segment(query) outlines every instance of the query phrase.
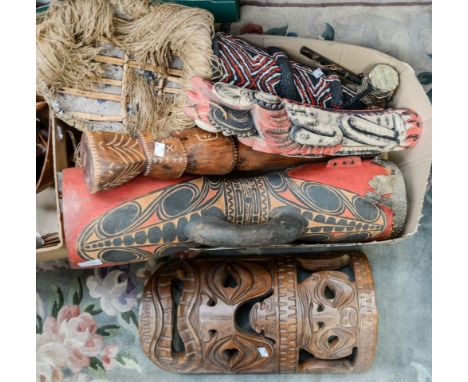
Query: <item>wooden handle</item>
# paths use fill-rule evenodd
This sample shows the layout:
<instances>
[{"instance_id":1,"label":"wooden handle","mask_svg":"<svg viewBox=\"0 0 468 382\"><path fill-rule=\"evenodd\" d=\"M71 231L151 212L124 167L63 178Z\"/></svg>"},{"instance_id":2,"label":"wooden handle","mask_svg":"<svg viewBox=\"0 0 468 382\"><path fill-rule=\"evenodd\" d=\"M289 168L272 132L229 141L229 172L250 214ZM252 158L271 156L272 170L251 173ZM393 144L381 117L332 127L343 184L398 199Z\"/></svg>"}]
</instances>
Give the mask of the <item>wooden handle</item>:
<instances>
[{"instance_id":1,"label":"wooden handle","mask_svg":"<svg viewBox=\"0 0 468 382\"><path fill-rule=\"evenodd\" d=\"M205 216L196 221L192 221L186 226L184 231L187 237L199 244L214 247L251 247L269 245L276 245L289 243L298 239L303 232L306 226L306 221L295 208L281 207L272 211L269 222L261 225L239 225L233 224L212 216Z\"/></svg>"}]
</instances>

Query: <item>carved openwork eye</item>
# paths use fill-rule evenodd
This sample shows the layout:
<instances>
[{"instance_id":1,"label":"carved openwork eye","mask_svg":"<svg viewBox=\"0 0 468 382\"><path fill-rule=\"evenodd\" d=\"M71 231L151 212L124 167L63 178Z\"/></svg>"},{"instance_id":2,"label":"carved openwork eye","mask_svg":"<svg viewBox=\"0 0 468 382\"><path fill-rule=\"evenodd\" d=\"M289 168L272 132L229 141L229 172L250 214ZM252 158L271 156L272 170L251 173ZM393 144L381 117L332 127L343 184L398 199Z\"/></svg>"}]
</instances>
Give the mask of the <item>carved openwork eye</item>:
<instances>
[{"instance_id":1,"label":"carved openwork eye","mask_svg":"<svg viewBox=\"0 0 468 382\"><path fill-rule=\"evenodd\" d=\"M223 286L226 288L234 288L238 286L238 283L235 279L233 275L230 271L228 267L225 268L225 273L223 282Z\"/></svg>"},{"instance_id":2,"label":"carved openwork eye","mask_svg":"<svg viewBox=\"0 0 468 382\"><path fill-rule=\"evenodd\" d=\"M271 285L271 275L265 269L253 263L244 263L232 261L233 262L222 262L213 267L206 275L206 280L208 287L215 296L226 304L231 305L237 304L251 296L261 295L267 292ZM254 280L253 273L263 276Z\"/></svg>"},{"instance_id":3,"label":"carved openwork eye","mask_svg":"<svg viewBox=\"0 0 468 382\"><path fill-rule=\"evenodd\" d=\"M338 346L339 342L338 336L332 335L328 337L327 341L330 348L330 350L332 350Z\"/></svg>"},{"instance_id":4,"label":"carved openwork eye","mask_svg":"<svg viewBox=\"0 0 468 382\"><path fill-rule=\"evenodd\" d=\"M218 331L214 329L210 329L209 332L209 336L210 334L211 338L213 338L217 335Z\"/></svg>"},{"instance_id":5,"label":"carved openwork eye","mask_svg":"<svg viewBox=\"0 0 468 382\"><path fill-rule=\"evenodd\" d=\"M327 299L332 300L334 300L336 296L334 290L327 285L324 290L324 295Z\"/></svg>"},{"instance_id":6,"label":"carved openwork eye","mask_svg":"<svg viewBox=\"0 0 468 382\"><path fill-rule=\"evenodd\" d=\"M319 358L328 359L339 359L351 355L356 342L356 337L353 331L340 328L335 328L333 329L327 330L321 333L317 333L318 337L316 343L316 348L312 349L315 356Z\"/></svg>"},{"instance_id":7,"label":"carved openwork eye","mask_svg":"<svg viewBox=\"0 0 468 382\"><path fill-rule=\"evenodd\" d=\"M206 304L207 305L211 307L215 306L217 302L216 301L216 300L208 296L208 300Z\"/></svg>"},{"instance_id":8,"label":"carved openwork eye","mask_svg":"<svg viewBox=\"0 0 468 382\"><path fill-rule=\"evenodd\" d=\"M355 291L352 283L347 275L341 272L332 271L321 272L321 278L316 293L316 297L319 302L335 308L349 304L355 296Z\"/></svg>"}]
</instances>

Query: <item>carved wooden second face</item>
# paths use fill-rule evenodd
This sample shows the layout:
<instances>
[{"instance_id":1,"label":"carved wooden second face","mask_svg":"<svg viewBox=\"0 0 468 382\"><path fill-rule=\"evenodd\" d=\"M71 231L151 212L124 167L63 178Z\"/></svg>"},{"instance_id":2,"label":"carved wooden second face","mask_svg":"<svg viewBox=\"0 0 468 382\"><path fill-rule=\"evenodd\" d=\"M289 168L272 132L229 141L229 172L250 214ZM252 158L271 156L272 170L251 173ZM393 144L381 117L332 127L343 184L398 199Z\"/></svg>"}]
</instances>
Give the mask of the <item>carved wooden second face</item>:
<instances>
[{"instance_id":1,"label":"carved wooden second face","mask_svg":"<svg viewBox=\"0 0 468 382\"><path fill-rule=\"evenodd\" d=\"M377 335L377 315L371 271L365 255L360 254L308 258L298 258L290 256L279 256L272 258L248 258L233 260L226 258L206 258L172 262L162 265L153 275L146 286L141 306L140 335L144 350L151 360L166 370L187 373L252 373L343 372L362 371L369 367L374 357Z\"/></svg>"}]
</instances>

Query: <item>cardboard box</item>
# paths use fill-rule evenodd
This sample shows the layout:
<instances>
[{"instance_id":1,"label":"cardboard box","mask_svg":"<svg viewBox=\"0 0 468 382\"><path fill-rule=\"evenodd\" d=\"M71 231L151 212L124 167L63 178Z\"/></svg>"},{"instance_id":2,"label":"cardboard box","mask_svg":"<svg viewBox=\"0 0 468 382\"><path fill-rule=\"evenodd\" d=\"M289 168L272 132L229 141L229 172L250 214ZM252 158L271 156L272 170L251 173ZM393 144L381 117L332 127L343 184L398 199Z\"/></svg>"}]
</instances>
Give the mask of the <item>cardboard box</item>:
<instances>
[{"instance_id":1,"label":"cardboard box","mask_svg":"<svg viewBox=\"0 0 468 382\"><path fill-rule=\"evenodd\" d=\"M372 49L336 42L303 38L261 35L244 35L241 37L260 47L276 46L282 48L291 59L307 64L308 59L299 53L300 48L305 45L334 61L357 73L364 72L379 63L386 63L393 66L400 74L400 85L394 96L391 106L410 108L416 111L421 116L423 123L423 133L419 143L414 149L389 154L389 159L398 165L402 172L405 180L407 189L408 207L407 220L401 238L391 240L367 243L311 244L293 244L256 248L203 248L193 248L194 252L203 252L207 254L214 254L234 252L238 254L260 254L312 252L319 252L329 250L351 249L395 242L406 238L417 232L427 184L431 166L432 140L432 127L431 104L417 78L413 69L408 65L390 56ZM66 255L62 245L53 251L49 250L38 250L38 261L62 258ZM57 221L61 240L63 235L60 212L58 212ZM56 168L56 174L62 170L63 162L57 159ZM57 206L57 211L60 211L59 194L56 190ZM56 145L56 151L61 146ZM56 141L58 137L54 134Z\"/></svg>"},{"instance_id":2,"label":"cardboard box","mask_svg":"<svg viewBox=\"0 0 468 382\"><path fill-rule=\"evenodd\" d=\"M274 46L281 48L291 59L307 65L310 61L304 56L300 54L300 47L306 46L355 73L364 73L376 64L383 63L391 65L400 73L400 84L392 99L391 107L411 108L420 115L423 123L423 133L417 146L410 150L389 153L388 159L393 162L400 168L405 180L407 192L408 205L407 218L403 232L400 238L383 241L363 243L313 244L290 244L271 247L235 249L236 253L248 254L321 252L326 250L353 249L363 248L376 245L389 244L406 239L417 232L420 219L432 162L432 105L411 66L388 55L373 49L339 42L295 37L262 35L241 35L244 39L257 46L264 48ZM203 250L204 253L217 254L221 251L225 253L228 248L212 248Z\"/></svg>"},{"instance_id":3,"label":"cardboard box","mask_svg":"<svg viewBox=\"0 0 468 382\"><path fill-rule=\"evenodd\" d=\"M64 240L63 227L61 192L61 179L63 169L68 168L67 157L67 150L65 129L68 126L63 122L55 118L51 111L49 122L51 126L53 153L54 181L55 186L47 188L36 195L36 232L42 235L50 233L58 233L59 239L58 244L48 247L36 249L36 262L42 262L67 258L67 253Z\"/></svg>"}]
</instances>

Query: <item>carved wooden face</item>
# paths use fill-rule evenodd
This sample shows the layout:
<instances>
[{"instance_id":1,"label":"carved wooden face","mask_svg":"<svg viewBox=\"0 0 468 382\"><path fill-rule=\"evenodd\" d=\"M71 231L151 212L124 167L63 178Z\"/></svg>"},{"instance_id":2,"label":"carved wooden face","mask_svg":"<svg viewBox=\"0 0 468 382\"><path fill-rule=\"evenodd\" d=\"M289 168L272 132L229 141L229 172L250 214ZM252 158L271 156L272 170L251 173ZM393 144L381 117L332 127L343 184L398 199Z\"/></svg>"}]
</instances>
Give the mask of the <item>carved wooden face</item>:
<instances>
[{"instance_id":1,"label":"carved wooden face","mask_svg":"<svg viewBox=\"0 0 468 382\"><path fill-rule=\"evenodd\" d=\"M303 310L305 317L304 333L302 346L316 357L324 359L337 359L351 355L357 343L358 317L358 303L355 285L345 273L334 271L321 271L313 274L299 284L299 293L302 297Z\"/></svg>"},{"instance_id":2,"label":"carved wooden face","mask_svg":"<svg viewBox=\"0 0 468 382\"><path fill-rule=\"evenodd\" d=\"M175 262L155 272L146 289L143 305L141 327L149 330L142 329L142 345L153 361L166 370L175 370L181 372L212 372L216 373L229 372L273 371L275 366L274 342L262 336L251 334L236 323L237 312L242 305L266 295L272 288L272 275L264 265L249 261L204 260L195 259ZM153 305L153 294L157 303Z\"/></svg>"},{"instance_id":3,"label":"carved wooden face","mask_svg":"<svg viewBox=\"0 0 468 382\"><path fill-rule=\"evenodd\" d=\"M376 313L369 265L362 255L343 255L333 260L319 260L297 259L292 256L278 256L271 258L198 258L167 263L155 272L146 286L142 301L140 331L143 348L152 361L166 370L188 373L243 373L346 372L365 369L371 364L375 350L376 328ZM336 270L347 266L354 271L355 282L347 274ZM308 271L306 279L298 278L298 269ZM302 349L311 356L301 354Z\"/></svg>"}]
</instances>

